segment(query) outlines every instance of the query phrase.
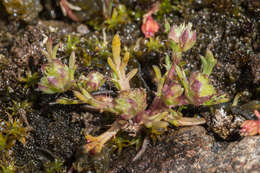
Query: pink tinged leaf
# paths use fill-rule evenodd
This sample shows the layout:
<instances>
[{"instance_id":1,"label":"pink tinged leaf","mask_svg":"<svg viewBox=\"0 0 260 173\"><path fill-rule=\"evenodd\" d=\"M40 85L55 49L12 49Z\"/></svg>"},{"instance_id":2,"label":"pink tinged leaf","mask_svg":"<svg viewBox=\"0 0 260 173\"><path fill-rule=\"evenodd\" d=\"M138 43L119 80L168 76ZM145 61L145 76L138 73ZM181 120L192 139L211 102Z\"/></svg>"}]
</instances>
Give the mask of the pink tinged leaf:
<instances>
[{"instance_id":1,"label":"pink tinged leaf","mask_svg":"<svg viewBox=\"0 0 260 173\"><path fill-rule=\"evenodd\" d=\"M132 116L128 114L121 114L120 117L125 120L131 119Z\"/></svg>"},{"instance_id":2,"label":"pink tinged leaf","mask_svg":"<svg viewBox=\"0 0 260 173\"><path fill-rule=\"evenodd\" d=\"M179 43L179 39L175 30L177 26L175 25L173 25L170 30L169 35L168 33L168 38L172 40L177 43Z\"/></svg>"},{"instance_id":3,"label":"pink tinged leaf","mask_svg":"<svg viewBox=\"0 0 260 173\"><path fill-rule=\"evenodd\" d=\"M65 72L64 68L58 68L57 70L59 75L59 79L60 78L63 80L65 80L66 74L66 70Z\"/></svg>"},{"instance_id":4,"label":"pink tinged leaf","mask_svg":"<svg viewBox=\"0 0 260 173\"><path fill-rule=\"evenodd\" d=\"M197 95L195 96L194 96L193 100L193 104L196 105L201 105L205 102L209 100L210 100L210 98L214 97L212 96L214 95L210 96L201 97Z\"/></svg>"},{"instance_id":5,"label":"pink tinged leaf","mask_svg":"<svg viewBox=\"0 0 260 173\"><path fill-rule=\"evenodd\" d=\"M52 62L53 66L55 66L55 68L63 68L66 66L61 62L62 61L58 59L54 59Z\"/></svg>"},{"instance_id":6,"label":"pink tinged leaf","mask_svg":"<svg viewBox=\"0 0 260 173\"><path fill-rule=\"evenodd\" d=\"M57 86L58 85L58 81L56 77L52 76L48 76L47 79L50 84L54 86Z\"/></svg>"},{"instance_id":7,"label":"pink tinged leaf","mask_svg":"<svg viewBox=\"0 0 260 173\"><path fill-rule=\"evenodd\" d=\"M149 111L142 111L138 113L137 114L134 118L134 122L136 123L140 123L146 115L146 113Z\"/></svg>"},{"instance_id":8,"label":"pink tinged leaf","mask_svg":"<svg viewBox=\"0 0 260 173\"><path fill-rule=\"evenodd\" d=\"M98 83L92 82L88 82L87 85L89 86L87 86L89 90L97 90L99 86Z\"/></svg>"},{"instance_id":9,"label":"pink tinged leaf","mask_svg":"<svg viewBox=\"0 0 260 173\"><path fill-rule=\"evenodd\" d=\"M150 16L148 16L146 20L143 24L141 28L142 31L146 38L149 38L154 36L157 31L158 33L159 27L159 26L157 22Z\"/></svg>"},{"instance_id":10,"label":"pink tinged leaf","mask_svg":"<svg viewBox=\"0 0 260 173\"><path fill-rule=\"evenodd\" d=\"M178 106L186 105L190 102L186 99L186 97L182 95L183 96L178 97Z\"/></svg>"},{"instance_id":11,"label":"pink tinged leaf","mask_svg":"<svg viewBox=\"0 0 260 173\"><path fill-rule=\"evenodd\" d=\"M199 81L195 79L196 80L192 82L192 86L191 87L192 91L197 92L195 93L200 92L201 87L202 85L200 81L199 83Z\"/></svg>"},{"instance_id":12,"label":"pink tinged leaf","mask_svg":"<svg viewBox=\"0 0 260 173\"><path fill-rule=\"evenodd\" d=\"M38 88L42 91L44 91L48 89L47 87L42 85L39 83L38 84Z\"/></svg>"},{"instance_id":13,"label":"pink tinged leaf","mask_svg":"<svg viewBox=\"0 0 260 173\"><path fill-rule=\"evenodd\" d=\"M49 56L51 56L52 52L53 48L52 50L52 43L53 45L52 40L49 36L47 43L46 42L46 46Z\"/></svg>"},{"instance_id":14,"label":"pink tinged leaf","mask_svg":"<svg viewBox=\"0 0 260 173\"><path fill-rule=\"evenodd\" d=\"M181 36L180 41L181 39L181 47L184 48L184 47L187 43L189 38L189 30L187 29L185 29Z\"/></svg>"},{"instance_id":15,"label":"pink tinged leaf","mask_svg":"<svg viewBox=\"0 0 260 173\"><path fill-rule=\"evenodd\" d=\"M183 47L183 51L187 51L188 50L192 47L193 47L194 43L195 45L196 39L196 32L192 32L194 33L189 33L189 37L187 41L183 46L182 49Z\"/></svg>"},{"instance_id":16,"label":"pink tinged leaf","mask_svg":"<svg viewBox=\"0 0 260 173\"><path fill-rule=\"evenodd\" d=\"M196 31L194 31L191 38L191 41L194 42L196 41Z\"/></svg>"},{"instance_id":17,"label":"pink tinged leaf","mask_svg":"<svg viewBox=\"0 0 260 173\"><path fill-rule=\"evenodd\" d=\"M62 9L63 7L66 12L69 18L76 22L79 22L79 19L78 18L72 11L69 7L66 0L61 0L60 3L60 4L62 7Z\"/></svg>"},{"instance_id":18,"label":"pink tinged leaf","mask_svg":"<svg viewBox=\"0 0 260 173\"><path fill-rule=\"evenodd\" d=\"M160 4L158 0L154 5L153 3L153 7L150 11L150 13L154 14L155 13L159 10L160 6Z\"/></svg>"},{"instance_id":19,"label":"pink tinged leaf","mask_svg":"<svg viewBox=\"0 0 260 173\"><path fill-rule=\"evenodd\" d=\"M47 94L51 94L55 93L53 90L47 87L42 85L39 83L38 86L39 89L43 92Z\"/></svg>"},{"instance_id":20,"label":"pink tinged leaf","mask_svg":"<svg viewBox=\"0 0 260 173\"><path fill-rule=\"evenodd\" d=\"M42 65L41 68L41 72L44 74L48 65L49 64L44 64L46 65Z\"/></svg>"}]
</instances>

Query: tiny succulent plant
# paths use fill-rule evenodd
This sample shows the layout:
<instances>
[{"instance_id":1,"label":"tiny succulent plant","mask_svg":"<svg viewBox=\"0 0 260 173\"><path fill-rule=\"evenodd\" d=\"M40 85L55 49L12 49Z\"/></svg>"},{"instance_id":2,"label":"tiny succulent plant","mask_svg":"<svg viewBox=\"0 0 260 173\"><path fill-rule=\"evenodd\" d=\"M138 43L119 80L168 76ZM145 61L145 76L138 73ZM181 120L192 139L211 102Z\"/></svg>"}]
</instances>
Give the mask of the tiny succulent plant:
<instances>
[{"instance_id":1,"label":"tiny succulent plant","mask_svg":"<svg viewBox=\"0 0 260 173\"><path fill-rule=\"evenodd\" d=\"M179 26L173 26L169 34L169 41L173 51L172 58L166 55L165 64L166 72L163 74L158 66L152 66L155 72L157 88L156 94L151 104L147 104L147 93L145 89L141 88L131 88L130 81L135 75L138 69L132 69L127 74L127 66L130 56L129 52L125 52L123 59L121 55L120 35L115 35L112 42L112 53L113 57L108 57L107 62L112 70L111 77L105 76L98 72L90 72L87 76L81 75L78 80L74 80L74 73L76 69L73 51L70 59L70 63L69 67L61 63L56 57L57 46L53 49L48 42L46 55L48 58L47 71L43 68L44 75L38 87L45 93L53 93L64 92L68 90L72 90L77 99L75 100L64 98L57 99L57 103L64 104L88 104L90 108L101 112L105 111L114 114L117 118L108 130L102 134L96 137L86 134L87 143L85 146L86 151L96 153L101 152L104 144L112 138L121 130L129 131L134 134L143 126L151 128L153 132L160 132L165 130L170 123L176 126L195 125L206 123L203 118L192 118L183 117L181 112L174 109L178 106L189 105L212 105L228 101L227 95L219 95L209 81L209 77L216 62L211 51L208 49L205 57L201 56L202 64L202 70L193 72L187 77L185 72L178 64L181 58L182 53L188 50L195 44L196 38L196 32L191 30L192 24L187 25L183 24ZM98 90L107 80L112 81L118 90L118 94L114 97L101 94L91 94ZM71 86L73 82L74 87Z\"/></svg>"},{"instance_id":2,"label":"tiny succulent plant","mask_svg":"<svg viewBox=\"0 0 260 173\"><path fill-rule=\"evenodd\" d=\"M68 90L73 86L74 82L74 73L76 69L75 62L75 55L72 51L69 62L69 66L68 66L64 64L60 60L56 58L56 55L59 45L56 45L53 49L52 46L52 41L49 39L47 43L47 52L45 51L42 52L46 55L48 62L48 63L42 66L41 70L44 75L41 79L40 83L38 85L39 89L45 93L50 94L58 93L60 92L64 92Z\"/></svg>"}]
</instances>

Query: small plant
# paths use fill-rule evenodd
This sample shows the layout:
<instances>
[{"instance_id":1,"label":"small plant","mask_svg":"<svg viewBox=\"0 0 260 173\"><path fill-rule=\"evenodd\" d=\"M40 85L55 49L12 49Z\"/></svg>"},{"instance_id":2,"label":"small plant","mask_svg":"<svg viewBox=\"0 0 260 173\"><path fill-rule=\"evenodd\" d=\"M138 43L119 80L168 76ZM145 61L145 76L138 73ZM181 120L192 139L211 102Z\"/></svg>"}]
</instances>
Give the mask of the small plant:
<instances>
[{"instance_id":1,"label":"small plant","mask_svg":"<svg viewBox=\"0 0 260 173\"><path fill-rule=\"evenodd\" d=\"M159 37L153 38L155 37L150 37L149 40L145 40L145 44L148 48L148 51L159 51L164 46Z\"/></svg>"},{"instance_id":2,"label":"small plant","mask_svg":"<svg viewBox=\"0 0 260 173\"><path fill-rule=\"evenodd\" d=\"M14 162L8 162L7 164L5 163L0 163L0 169L2 173L15 173L16 172L16 168L14 164Z\"/></svg>"},{"instance_id":3,"label":"small plant","mask_svg":"<svg viewBox=\"0 0 260 173\"><path fill-rule=\"evenodd\" d=\"M76 50L77 49L77 45L80 41L78 37L77 36L73 36L69 35L67 39L67 49L70 54L71 52Z\"/></svg>"},{"instance_id":4,"label":"small plant","mask_svg":"<svg viewBox=\"0 0 260 173\"><path fill-rule=\"evenodd\" d=\"M20 120L18 119L13 119L10 114L9 116L9 120L7 121L0 120L1 125L0 138L0 151L6 151L12 147L13 147L16 142L17 141L21 142L24 146L26 143L26 139L28 130L25 128L23 126Z\"/></svg>"},{"instance_id":5,"label":"small plant","mask_svg":"<svg viewBox=\"0 0 260 173\"><path fill-rule=\"evenodd\" d=\"M113 29L114 28L120 24L124 24L128 22L130 19L128 15L127 9L124 5L120 4L115 8L113 9L112 16L106 19L105 24L107 24L109 29Z\"/></svg>"},{"instance_id":6,"label":"small plant","mask_svg":"<svg viewBox=\"0 0 260 173\"><path fill-rule=\"evenodd\" d=\"M42 73L46 75L40 79L42 80L38 84L38 86L40 90L47 94L51 94L55 93L64 92L70 89L74 84L74 73L76 69L75 62L75 54L76 53L72 52L69 60L69 66L68 66L64 64L60 60L56 58L56 55L59 45L56 45L53 49L52 46L52 41L49 39L47 43L47 52L45 51L42 52L46 55L48 62L48 63L42 66L41 69Z\"/></svg>"},{"instance_id":7,"label":"small plant","mask_svg":"<svg viewBox=\"0 0 260 173\"><path fill-rule=\"evenodd\" d=\"M179 65L183 52L187 51L195 44L196 38L196 32L191 30L192 24L173 26L169 34L169 41L173 50L172 57L166 56L165 63L165 73L163 74L158 66L152 66L155 72L156 78L157 89L155 98L149 106L147 102L147 92L142 88L132 88L129 81L136 75L137 69L128 70L127 66L130 56L129 52L125 52L124 57L121 57L121 45L119 35L115 35L112 44L112 58L108 57L107 62L112 70L111 77L104 77L100 72L91 72L86 77L82 76L75 82L75 86L70 88L78 100L63 98L59 98L56 102L62 104L88 104L90 108L101 112L105 111L114 114L117 118L108 130L99 136L95 137L88 134L86 135L87 143L84 148L88 152L97 153L101 152L103 146L121 130L129 132L133 135L137 133L142 126L149 127L154 134L159 134L167 129L167 125L172 124L176 126L196 125L205 123L204 118L191 118L183 117L180 111L173 109L179 106L183 106L191 104L196 106L203 105L212 105L228 101L227 95L218 95L213 86L209 81L209 77L216 62L211 51L207 49L205 57L201 56L202 64L202 70L193 72L187 77L185 72ZM118 95L114 97L102 94L91 94L99 89L105 81L112 81L118 90ZM64 92L67 90L50 90L54 92ZM48 73L45 73L44 78L49 78ZM49 90L41 90L46 93L50 93ZM56 63L53 61L49 61L50 67L52 63Z\"/></svg>"},{"instance_id":8,"label":"small plant","mask_svg":"<svg viewBox=\"0 0 260 173\"><path fill-rule=\"evenodd\" d=\"M26 143L26 139L28 136L29 128L23 127L22 121L18 118L14 119L11 114L7 113L8 117L8 120L6 120L0 119L0 172L5 173L15 173L17 169L15 165L15 163L13 159L13 154L12 149L18 141L24 145L25 147Z\"/></svg>"},{"instance_id":9,"label":"small plant","mask_svg":"<svg viewBox=\"0 0 260 173\"><path fill-rule=\"evenodd\" d=\"M120 136L118 136L116 137L112 140L113 142L116 146L118 155L120 155L124 147L125 148L131 146L135 146L137 150L140 146L141 139L140 138L132 139L126 139Z\"/></svg>"},{"instance_id":10,"label":"small plant","mask_svg":"<svg viewBox=\"0 0 260 173\"><path fill-rule=\"evenodd\" d=\"M44 164L45 170L46 173L58 173L62 171L63 161L59 160L60 159L56 159L52 162L48 162Z\"/></svg>"},{"instance_id":11,"label":"small plant","mask_svg":"<svg viewBox=\"0 0 260 173\"><path fill-rule=\"evenodd\" d=\"M39 78L39 74L36 72L32 73L29 69L27 72L26 70L26 75L25 77L21 77L19 74L18 79L18 80L23 83L25 83L25 88L33 87L32 88L38 83Z\"/></svg>"}]
</instances>

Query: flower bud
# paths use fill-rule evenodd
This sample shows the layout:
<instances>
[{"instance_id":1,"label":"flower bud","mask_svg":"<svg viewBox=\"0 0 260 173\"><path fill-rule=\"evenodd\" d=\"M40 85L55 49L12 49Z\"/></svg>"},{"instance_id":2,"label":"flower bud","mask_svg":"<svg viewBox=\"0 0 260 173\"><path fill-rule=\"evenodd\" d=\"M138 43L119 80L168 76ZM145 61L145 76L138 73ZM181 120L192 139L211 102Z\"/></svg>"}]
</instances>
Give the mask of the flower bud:
<instances>
[{"instance_id":1,"label":"flower bud","mask_svg":"<svg viewBox=\"0 0 260 173\"><path fill-rule=\"evenodd\" d=\"M184 52L190 49L195 44L196 40L196 31L191 31L192 25L191 23L188 23L188 25L185 25L185 23L178 26L174 25L172 26L168 35L168 37L170 40L170 44L173 50L177 52Z\"/></svg>"},{"instance_id":2,"label":"flower bud","mask_svg":"<svg viewBox=\"0 0 260 173\"><path fill-rule=\"evenodd\" d=\"M38 85L40 90L45 93L47 94L51 94L64 92L71 88L71 87L73 84L73 79L70 74L74 74L74 69L72 69L68 68L68 66L63 64L60 60L56 59L53 60L47 64L43 65L41 68L42 73L46 76L42 77L40 82Z\"/></svg>"},{"instance_id":3,"label":"flower bud","mask_svg":"<svg viewBox=\"0 0 260 173\"><path fill-rule=\"evenodd\" d=\"M151 15L146 18L145 19L142 25L141 29L144 34L146 38L153 37L156 32L158 32L159 28L159 26L157 22L153 19Z\"/></svg>"},{"instance_id":4,"label":"flower bud","mask_svg":"<svg viewBox=\"0 0 260 173\"><path fill-rule=\"evenodd\" d=\"M83 84L83 88L84 88L89 92L97 91L99 88L99 87L103 85L105 81L104 78L104 77L101 73L97 72L90 72L87 76L86 78L84 75L81 75L79 80L81 81L79 82Z\"/></svg>"},{"instance_id":5,"label":"flower bud","mask_svg":"<svg viewBox=\"0 0 260 173\"><path fill-rule=\"evenodd\" d=\"M215 94L216 96L216 92L213 86L209 82L208 76L204 74L198 72L194 72L191 76L189 80L190 88L190 93L188 93L188 95L192 100L192 104L197 105L201 105L212 98Z\"/></svg>"}]
</instances>

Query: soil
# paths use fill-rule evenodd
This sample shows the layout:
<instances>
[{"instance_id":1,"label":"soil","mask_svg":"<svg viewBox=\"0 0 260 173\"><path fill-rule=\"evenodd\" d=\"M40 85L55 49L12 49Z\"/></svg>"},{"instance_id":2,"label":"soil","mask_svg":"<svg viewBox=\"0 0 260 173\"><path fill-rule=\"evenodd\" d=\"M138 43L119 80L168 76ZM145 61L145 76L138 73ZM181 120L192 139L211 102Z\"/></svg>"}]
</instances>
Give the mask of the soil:
<instances>
[{"instance_id":1,"label":"soil","mask_svg":"<svg viewBox=\"0 0 260 173\"><path fill-rule=\"evenodd\" d=\"M66 50L68 35L77 36L79 40L76 52L78 70L75 75L86 74L93 69L109 76L109 69L105 59L111 55L111 42L114 35L118 32L122 41L121 45L131 48L139 46L132 54L129 69L138 67L139 71L131 86L145 88L148 93L148 103L150 103L156 88L153 82L152 64L162 65L166 54L170 55L171 50L165 47L155 50L149 50L141 30L142 19L134 16L130 16L130 20L111 29L108 24L102 24L105 20L98 8L87 17L84 10L76 15L82 15L79 22L73 22L69 17L63 16L58 1L54 4L50 1L41 2L42 8L38 8L31 17L17 17L8 13L1 3L0 8L0 120L10 121L10 114L13 119L20 119L26 130L26 143L22 144L19 140L9 149L1 152L1 166L14 164L17 172L27 173L32 172L109 172L113 173L172 172L260 172L259 162L260 154L258 145L260 136L242 138L239 134L240 126L245 119L254 119L253 108L259 109L260 91L260 3L256 0L238 1L222 0L218 2L209 0L171 1L165 0L161 2L170 2L174 8L154 16L160 25L160 29L157 35L163 45L167 45L167 36L164 32L164 22L166 18L170 24L177 24L191 22L197 33L197 41L194 47L184 55L184 66L187 71L199 70L201 65L199 55L204 55L209 45L217 62L210 79L220 93L228 93L231 102L210 107L199 107L189 106L181 112L186 116L198 115L206 119L206 125L190 127L170 127L167 132L154 138L145 129L139 134L140 144L124 147L122 151L118 152L115 142L108 143L106 148L98 155L87 154L82 151L86 140L84 135L88 133L96 135L100 134L106 130L115 118L109 114L85 109L84 105L59 105L54 103L57 98L64 97L73 98L73 92L68 92L54 95L44 94L36 87L42 75L40 68L47 61L42 51L45 46L44 41L48 36L52 39L54 44L61 43L57 55L63 62L67 62L70 52ZM153 1L145 1L126 0L121 2L129 11L143 14L150 8ZM148 136L149 143L145 152L138 160L132 161L140 149L143 139ZM99 47L104 38L104 30L108 46L103 49ZM237 94L241 95L237 106L232 106L233 100ZM25 80L27 75L38 73L32 81ZM120 133L126 140L133 140L133 138ZM102 89L111 90L109 83ZM77 4L85 1L69 1ZM59 161L63 165L58 167ZM116 0L114 6L119 4Z\"/></svg>"}]
</instances>

